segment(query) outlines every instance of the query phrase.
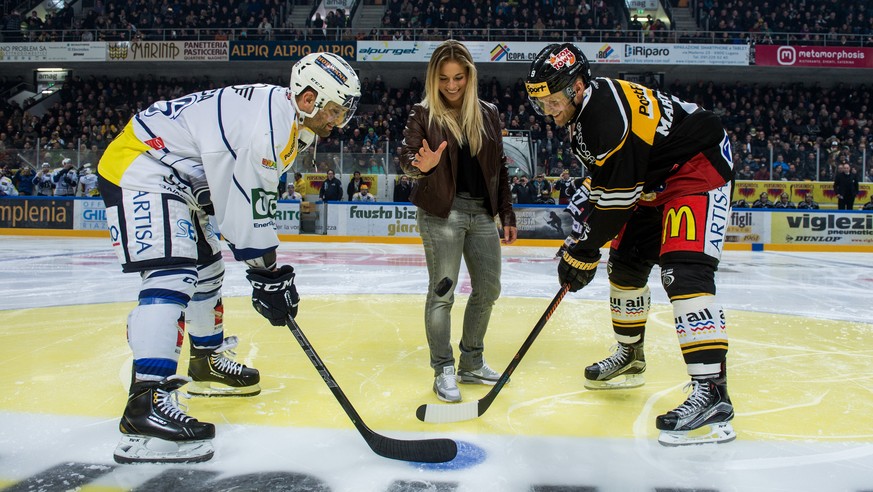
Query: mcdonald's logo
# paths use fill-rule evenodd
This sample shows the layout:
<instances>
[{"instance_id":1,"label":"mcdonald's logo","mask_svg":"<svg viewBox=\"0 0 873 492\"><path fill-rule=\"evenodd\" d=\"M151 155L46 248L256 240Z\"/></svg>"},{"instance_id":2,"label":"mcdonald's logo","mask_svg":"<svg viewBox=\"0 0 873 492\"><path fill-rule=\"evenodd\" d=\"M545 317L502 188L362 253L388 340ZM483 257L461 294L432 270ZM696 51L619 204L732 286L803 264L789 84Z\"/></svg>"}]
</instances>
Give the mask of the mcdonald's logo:
<instances>
[{"instance_id":1,"label":"mcdonald's logo","mask_svg":"<svg viewBox=\"0 0 873 492\"><path fill-rule=\"evenodd\" d=\"M680 237L684 222L685 240L692 241L696 241L696 229L693 211L689 206L684 205L676 209L672 209L667 210L664 220L664 225L662 233L662 244L666 243L667 237L674 238Z\"/></svg>"}]
</instances>

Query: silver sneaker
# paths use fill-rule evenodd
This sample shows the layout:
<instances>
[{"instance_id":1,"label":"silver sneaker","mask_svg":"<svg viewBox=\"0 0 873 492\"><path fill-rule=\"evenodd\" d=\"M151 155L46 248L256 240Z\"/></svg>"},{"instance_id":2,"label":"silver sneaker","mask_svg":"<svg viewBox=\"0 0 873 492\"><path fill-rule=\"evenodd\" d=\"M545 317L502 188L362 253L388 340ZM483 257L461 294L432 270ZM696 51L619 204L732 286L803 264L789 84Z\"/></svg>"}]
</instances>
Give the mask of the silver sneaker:
<instances>
[{"instance_id":1,"label":"silver sneaker","mask_svg":"<svg viewBox=\"0 0 873 492\"><path fill-rule=\"evenodd\" d=\"M501 376L501 374L488 366L483 359L483 364L480 369L472 370L459 370L459 379L462 384L474 384L495 385Z\"/></svg>"},{"instance_id":2,"label":"silver sneaker","mask_svg":"<svg viewBox=\"0 0 873 492\"><path fill-rule=\"evenodd\" d=\"M433 388L434 392L440 400L447 402L461 402L461 395L457 383L457 379L454 368L453 366L444 366L442 374L435 377Z\"/></svg>"}]
</instances>

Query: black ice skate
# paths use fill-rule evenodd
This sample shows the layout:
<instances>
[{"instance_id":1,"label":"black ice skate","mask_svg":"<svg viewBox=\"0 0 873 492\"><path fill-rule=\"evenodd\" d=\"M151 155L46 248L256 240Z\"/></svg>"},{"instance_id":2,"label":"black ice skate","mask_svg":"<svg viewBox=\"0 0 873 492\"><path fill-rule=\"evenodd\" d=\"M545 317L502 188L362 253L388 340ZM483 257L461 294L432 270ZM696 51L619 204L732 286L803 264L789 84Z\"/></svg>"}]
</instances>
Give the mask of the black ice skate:
<instances>
[{"instance_id":1,"label":"black ice skate","mask_svg":"<svg viewBox=\"0 0 873 492\"><path fill-rule=\"evenodd\" d=\"M212 458L214 451L211 441L215 435L215 428L213 424L198 421L185 413L178 400L179 389L190 380L177 374L159 381L143 381L132 384L127 404L119 426L123 436L114 453L114 460L119 463L182 463L207 461Z\"/></svg>"},{"instance_id":2,"label":"black ice skate","mask_svg":"<svg viewBox=\"0 0 873 492\"><path fill-rule=\"evenodd\" d=\"M734 411L724 379L704 379L702 380L692 380L685 388L691 387L691 393L686 401L675 409L657 417L655 426L661 431L658 442L666 446L677 446L715 442L729 442L737 437L729 421L734 418Z\"/></svg>"},{"instance_id":3,"label":"black ice skate","mask_svg":"<svg viewBox=\"0 0 873 492\"><path fill-rule=\"evenodd\" d=\"M231 358L238 343L237 336L226 337L220 347L213 349L198 349L191 346L188 374L193 381L188 388L188 393L197 396L254 396L260 393L258 370L246 366L235 361Z\"/></svg>"},{"instance_id":4,"label":"black ice skate","mask_svg":"<svg viewBox=\"0 0 873 492\"><path fill-rule=\"evenodd\" d=\"M601 361L585 368L585 381L584 386L591 390L632 388L642 386L645 382L642 374L646 368L643 346L642 341L634 344L619 343L613 347L613 354ZM613 379L622 376L617 380Z\"/></svg>"}]
</instances>

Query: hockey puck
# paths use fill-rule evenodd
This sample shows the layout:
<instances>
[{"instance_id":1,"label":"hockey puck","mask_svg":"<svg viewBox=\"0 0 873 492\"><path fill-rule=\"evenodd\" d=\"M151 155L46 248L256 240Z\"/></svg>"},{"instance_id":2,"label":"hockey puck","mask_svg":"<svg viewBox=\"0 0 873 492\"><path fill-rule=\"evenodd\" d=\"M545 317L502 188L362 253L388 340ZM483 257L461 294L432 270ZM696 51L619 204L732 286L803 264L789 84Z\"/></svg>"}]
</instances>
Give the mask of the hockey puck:
<instances>
[{"instance_id":1,"label":"hockey puck","mask_svg":"<svg viewBox=\"0 0 873 492\"><path fill-rule=\"evenodd\" d=\"M434 289L434 293L441 297L448 293L452 286L453 282L449 277L445 277L438 283Z\"/></svg>"}]
</instances>

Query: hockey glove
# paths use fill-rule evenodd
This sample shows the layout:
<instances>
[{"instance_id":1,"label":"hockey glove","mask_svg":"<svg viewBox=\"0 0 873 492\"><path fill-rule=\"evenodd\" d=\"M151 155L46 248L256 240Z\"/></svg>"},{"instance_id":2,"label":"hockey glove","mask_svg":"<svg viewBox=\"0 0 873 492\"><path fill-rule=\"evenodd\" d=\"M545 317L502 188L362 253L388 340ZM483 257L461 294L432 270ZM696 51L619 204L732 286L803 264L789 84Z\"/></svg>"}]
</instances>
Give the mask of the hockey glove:
<instances>
[{"instance_id":1,"label":"hockey glove","mask_svg":"<svg viewBox=\"0 0 873 492\"><path fill-rule=\"evenodd\" d=\"M589 250L575 251L571 245L564 250L558 268L558 276L560 285L569 284L571 292L575 292L588 285L595 275L600 256L599 250Z\"/></svg>"},{"instance_id":2,"label":"hockey glove","mask_svg":"<svg viewBox=\"0 0 873 492\"><path fill-rule=\"evenodd\" d=\"M246 277L253 287L252 301L254 309L268 320L274 326L284 326L289 315L293 318L296 316L300 299L294 284L295 273L293 267L289 265L285 265L275 270L252 268L248 269Z\"/></svg>"}]
</instances>

